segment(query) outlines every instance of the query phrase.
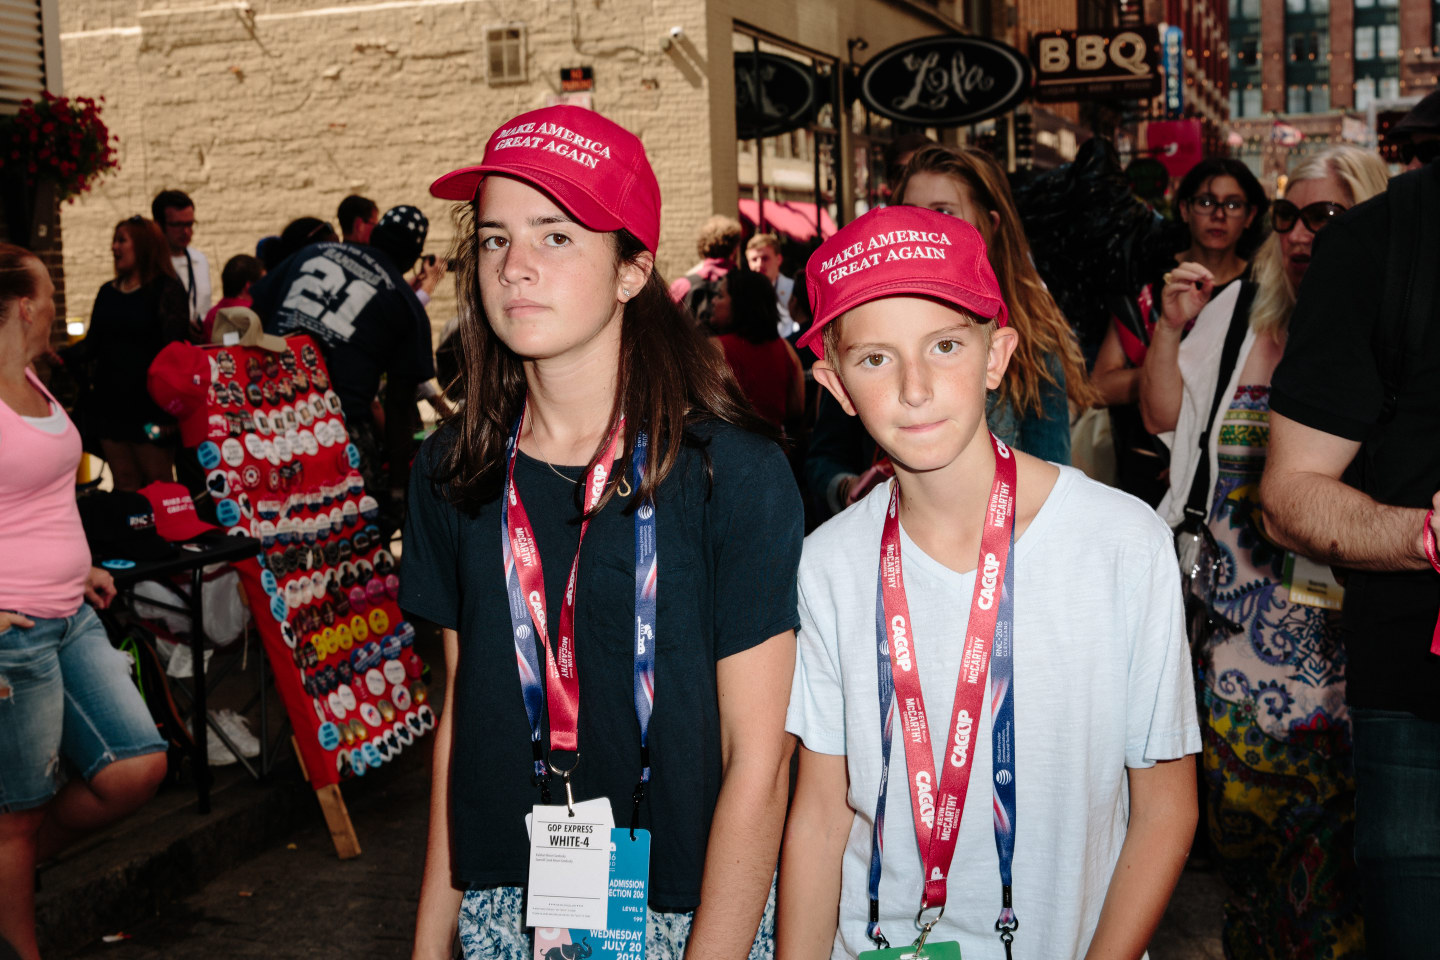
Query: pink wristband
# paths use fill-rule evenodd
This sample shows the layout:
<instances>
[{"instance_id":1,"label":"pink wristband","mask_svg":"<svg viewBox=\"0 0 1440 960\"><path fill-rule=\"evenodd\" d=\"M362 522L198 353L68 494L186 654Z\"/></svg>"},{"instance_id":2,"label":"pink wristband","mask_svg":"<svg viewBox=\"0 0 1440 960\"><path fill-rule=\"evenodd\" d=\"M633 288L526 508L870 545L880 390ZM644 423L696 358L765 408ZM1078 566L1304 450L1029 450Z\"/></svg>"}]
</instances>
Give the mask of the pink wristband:
<instances>
[{"instance_id":1,"label":"pink wristband","mask_svg":"<svg viewBox=\"0 0 1440 960\"><path fill-rule=\"evenodd\" d=\"M1427 557L1432 567L1436 572L1440 574L1440 553L1437 553L1437 541L1432 525L1434 510L1432 509L1425 514L1422 540Z\"/></svg>"}]
</instances>

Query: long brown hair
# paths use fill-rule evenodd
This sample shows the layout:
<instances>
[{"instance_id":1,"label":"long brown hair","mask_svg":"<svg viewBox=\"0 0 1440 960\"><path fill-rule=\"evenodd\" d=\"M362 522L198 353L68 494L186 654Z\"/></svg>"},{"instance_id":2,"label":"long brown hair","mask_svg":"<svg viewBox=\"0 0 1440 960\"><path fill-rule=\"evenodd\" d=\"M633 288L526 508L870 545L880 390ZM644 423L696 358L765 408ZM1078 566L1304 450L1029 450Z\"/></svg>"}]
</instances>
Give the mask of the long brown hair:
<instances>
[{"instance_id":1,"label":"long brown hair","mask_svg":"<svg viewBox=\"0 0 1440 960\"><path fill-rule=\"evenodd\" d=\"M953 149L938 145L922 147L912 156L896 189L897 202L903 203L906 188L915 174L932 173L953 177L966 185L977 204L998 216L998 226L983 218L978 227L986 241L989 259L1009 310L1009 324L1019 332L1018 346L998 390L1000 402L1012 404L1019 414L1043 414L1042 384L1060 385L1047 356L1058 358L1068 399L1083 409L1099 403L1099 394L1090 381L1075 334L1036 271L1003 170L989 154L972 148Z\"/></svg>"},{"instance_id":2,"label":"long brown hair","mask_svg":"<svg viewBox=\"0 0 1440 960\"><path fill-rule=\"evenodd\" d=\"M643 287L623 307L617 386L607 437L625 413L622 463L630 463L638 432L646 430L651 447L644 478L634 491L631 508L652 497L677 463L682 446L700 444L685 428L706 420L720 420L773 439L776 431L754 413L722 358L701 339L685 311L671 299L667 285L653 269ZM493 331L485 314L479 286L478 200L456 208L456 275L465 405L456 418L457 441L447 447L433 481L455 507L471 512L500 494L507 463L506 441L524 405L527 385L523 362ZM612 232L617 264L634 262L646 248L627 231ZM617 489L613 483L594 510L602 509ZM603 453L598 448L586 468L589 474Z\"/></svg>"},{"instance_id":3,"label":"long brown hair","mask_svg":"<svg viewBox=\"0 0 1440 960\"><path fill-rule=\"evenodd\" d=\"M135 260L134 274L138 277L141 286L147 286L161 275L178 280L173 264L168 243L162 230L155 222L139 216L134 216L118 223L115 228L117 232L123 231L131 242Z\"/></svg>"}]
</instances>

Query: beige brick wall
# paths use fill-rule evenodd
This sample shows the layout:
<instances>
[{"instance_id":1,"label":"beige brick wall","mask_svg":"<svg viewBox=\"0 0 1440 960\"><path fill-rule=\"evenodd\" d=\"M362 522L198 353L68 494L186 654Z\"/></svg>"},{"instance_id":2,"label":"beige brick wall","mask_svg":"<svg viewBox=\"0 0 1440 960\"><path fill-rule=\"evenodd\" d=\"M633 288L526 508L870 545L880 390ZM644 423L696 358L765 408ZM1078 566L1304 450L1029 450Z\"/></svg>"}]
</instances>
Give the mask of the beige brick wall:
<instances>
[{"instance_id":1,"label":"beige brick wall","mask_svg":"<svg viewBox=\"0 0 1440 960\"><path fill-rule=\"evenodd\" d=\"M493 127L558 92L560 68L591 64L595 75L594 107L642 137L661 184L664 207L659 267L670 278L693 264L696 228L715 210L734 210L736 195L731 28L739 20L820 52L843 58L847 37L865 36L871 55L898 41L944 31L949 20L917 0L554 0L68 0L60 6L66 92L106 96L106 117L120 137L121 170L63 212L70 315L87 317L96 289L112 276L109 243L115 222L138 212L148 215L149 201L161 188L182 188L196 200L196 244L211 260L217 294L222 263L300 215L334 220L339 199L355 191L381 204L416 203L431 219L429 250L444 255L452 235L449 204L428 197L433 177L478 158ZM483 28L513 20L527 24L528 83L512 86L489 86ZM429 313L437 330L453 315L453 291L444 283ZM684 27L685 38L661 51L672 25ZM936 10L953 13L953 0L943 0Z\"/></svg>"},{"instance_id":2,"label":"beige brick wall","mask_svg":"<svg viewBox=\"0 0 1440 960\"><path fill-rule=\"evenodd\" d=\"M327 7L304 0L259 0L252 16L213 0L157 6L132 0L77 0L62 5L62 38L67 92L106 95L106 116L120 137L121 171L63 213L72 315L86 315L97 287L113 276L108 245L115 222L134 213L148 213L149 200L163 187L183 188L196 200L196 245L209 256L216 276L228 256L254 250L255 241L297 216L316 215L334 222L337 203L349 192L363 193L382 206L414 202L431 218L430 250L444 255L452 235L450 204L430 198L427 188L433 177L478 158L493 127L516 113L543 105L546 93L558 91L561 67L593 64L596 81L594 107L640 135L652 159L663 190L662 270L672 273L689 265L694 226L708 214L709 154L706 78L689 78L658 50L660 35L676 22L704 43L699 0L539 0L528 2L420 0ZM526 23L529 84L489 86L483 27L510 21ZM453 314L453 294L445 283L430 312L437 329Z\"/></svg>"}]
</instances>

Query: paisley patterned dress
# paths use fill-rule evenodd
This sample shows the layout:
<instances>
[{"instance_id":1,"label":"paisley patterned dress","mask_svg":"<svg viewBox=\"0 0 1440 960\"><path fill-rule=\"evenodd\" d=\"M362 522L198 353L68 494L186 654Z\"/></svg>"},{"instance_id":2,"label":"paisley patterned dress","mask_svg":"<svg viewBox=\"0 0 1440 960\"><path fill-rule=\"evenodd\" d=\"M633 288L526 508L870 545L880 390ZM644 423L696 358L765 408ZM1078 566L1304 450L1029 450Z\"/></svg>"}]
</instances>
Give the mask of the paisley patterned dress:
<instances>
[{"instance_id":1,"label":"paisley patterned dress","mask_svg":"<svg viewBox=\"0 0 1440 960\"><path fill-rule=\"evenodd\" d=\"M1285 552L1258 533L1260 480L1268 447L1269 385L1241 385L1232 400L1219 431L1217 483L1208 525L1220 549L1213 608L1240 630L1219 629L1201 654L1201 716L1210 832L1231 895L1225 905L1224 949L1228 960L1255 958L1359 958L1365 956L1358 879L1352 855L1354 787L1348 717L1344 701L1344 652L1338 638L1339 613L1291 602L1284 578Z\"/></svg>"}]
</instances>

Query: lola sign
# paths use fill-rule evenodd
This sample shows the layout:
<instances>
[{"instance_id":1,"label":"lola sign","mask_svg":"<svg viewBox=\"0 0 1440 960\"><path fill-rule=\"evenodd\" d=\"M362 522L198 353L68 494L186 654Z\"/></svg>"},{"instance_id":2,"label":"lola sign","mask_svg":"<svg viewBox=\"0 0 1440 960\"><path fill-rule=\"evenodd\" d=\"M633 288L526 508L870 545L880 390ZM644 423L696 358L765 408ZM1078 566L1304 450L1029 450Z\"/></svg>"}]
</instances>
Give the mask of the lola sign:
<instances>
[{"instance_id":1,"label":"lola sign","mask_svg":"<svg viewBox=\"0 0 1440 960\"><path fill-rule=\"evenodd\" d=\"M899 44L876 55L865 66L859 81L861 98L870 110L897 121L923 126L947 127L976 122L1009 111L1028 93L1031 75L1030 65L1019 52L1008 46L988 39L953 35L926 38Z\"/></svg>"}]
</instances>

